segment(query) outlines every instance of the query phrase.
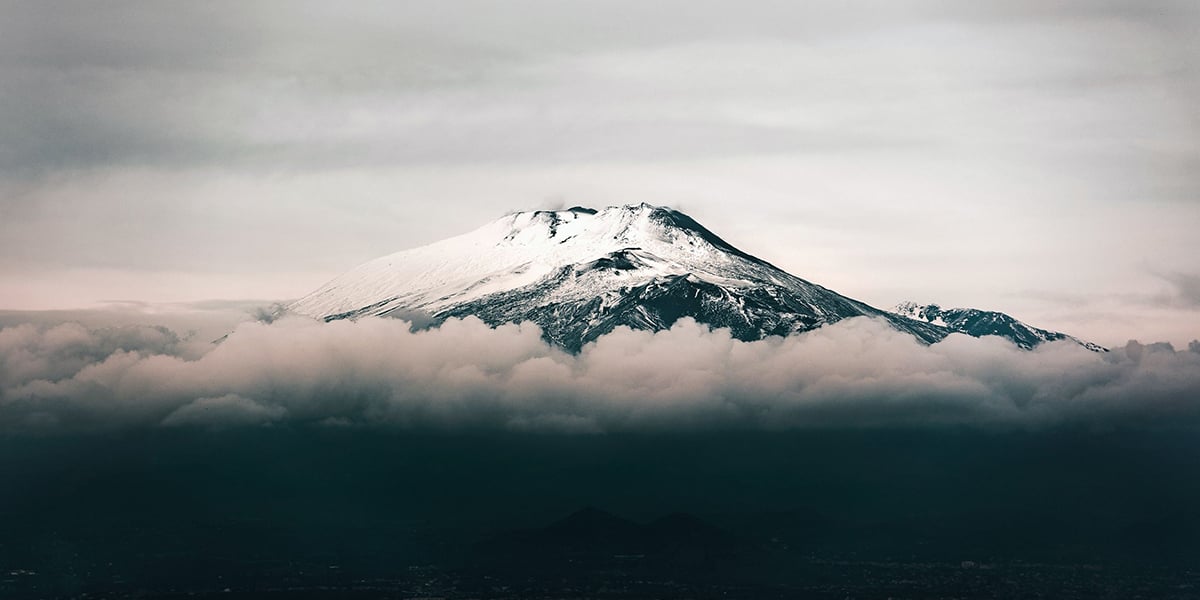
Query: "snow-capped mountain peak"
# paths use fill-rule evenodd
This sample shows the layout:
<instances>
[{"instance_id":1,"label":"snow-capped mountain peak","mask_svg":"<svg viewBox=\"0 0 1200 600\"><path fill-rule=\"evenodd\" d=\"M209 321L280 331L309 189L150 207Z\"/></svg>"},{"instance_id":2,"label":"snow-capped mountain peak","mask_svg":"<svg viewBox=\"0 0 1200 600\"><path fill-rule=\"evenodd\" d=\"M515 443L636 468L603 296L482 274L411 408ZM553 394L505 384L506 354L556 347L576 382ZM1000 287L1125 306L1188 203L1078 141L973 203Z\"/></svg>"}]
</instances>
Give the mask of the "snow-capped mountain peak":
<instances>
[{"instance_id":1,"label":"snow-capped mountain peak","mask_svg":"<svg viewBox=\"0 0 1200 600\"><path fill-rule=\"evenodd\" d=\"M540 325L547 340L573 351L618 326L661 331L685 315L715 327L728 327L736 338L746 340L796 333L855 316L876 316L928 343L942 339L953 330L918 313L899 314L882 311L785 272L767 262L740 251L682 212L645 203L596 209L579 207L511 213L466 234L374 259L333 280L289 307L290 311L328 320L364 316L426 315L435 322L452 317L475 316L493 325L530 320Z\"/></svg>"},{"instance_id":2,"label":"snow-capped mountain peak","mask_svg":"<svg viewBox=\"0 0 1200 600\"><path fill-rule=\"evenodd\" d=\"M1083 341L1063 333L1043 329L1032 326L1004 313L970 308L943 308L937 304L921 304L911 301L903 301L893 308L892 312L911 319L930 323L958 332L977 337L992 335L1004 337L1023 348L1030 349L1047 341L1072 340L1091 350L1106 353L1107 349L1093 343Z\"/></svg>"},{"instance_id":3,"label":"snow-capped mountain peak","mask_svg":"<svg viewBox=\"0 0 1200 600\"><path fill-rule=\"evenodd\" d=\"M912 301L902 301L893 308L892 312L914 320L929 322L938 325L943 326L947 325L941 317L941 312L940 307L936 304L921 305Z\"/></svg>"},{"instance_id":4,"label":"snow-capped mountain peak","mask_svg":"<svg viewBox=\"0 0 1200 600\"><path fill-rule=\"evenodd\" d=\"M747 264L755 262L685 215L667 208L641 204L595 210L579 207L556 211L514 212L468 233L422 247L388 255L363 264L294 304L292 311L323 317L357 312L368 306L375 315L402 308L433 313L501 291L532 285L568 265L586 266L627 265L626 272L644 278L700 272L719 279L738 279ZM579 295L591 290L577 289Z\"/></svg>"}]
</instances>

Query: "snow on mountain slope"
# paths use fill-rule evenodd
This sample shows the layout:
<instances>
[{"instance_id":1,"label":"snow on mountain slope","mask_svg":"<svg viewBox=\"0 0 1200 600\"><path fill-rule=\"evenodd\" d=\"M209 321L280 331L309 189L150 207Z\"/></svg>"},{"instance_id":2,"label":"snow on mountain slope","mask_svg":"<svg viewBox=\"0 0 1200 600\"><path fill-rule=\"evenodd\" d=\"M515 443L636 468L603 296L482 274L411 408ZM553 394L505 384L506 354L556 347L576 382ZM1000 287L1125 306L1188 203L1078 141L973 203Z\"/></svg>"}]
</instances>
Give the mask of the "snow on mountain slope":
<instances>
[{"instance_id":1,"label":"snow on mountain slope","mask_svg":"<svg viewBox=\"0 0 1200 600\"><path fill-rule=\"evenodd\" d=\"M453 306L536 283L569 265L604 267L608 261L636 263L636 268L614 268L628 280L643 280L671 274L702 272L715 279L742 285L750 282L744 278L775 277L714 236L705 237L699 227L687 228L683 214L644 205L596 210L578 208L562 211L522 212L511 214L469 233L415 249L403 251L368 262L338 278L293 305L296 312L324 316L356 313L385 314L400 307L436 313ZM593 295L607 283L584 277L559 290L564 300Z\"/></svg>"},{"instance_id":2,"label":"snow on mountain slope","mask_svg":"<svg viewBox=\"0 0 1200 600\"><path fill-rule=\"evenodd\" d=\"M643 204L596 210L578 207L561 211L520 212L508 215L467 234L373 260L344 274L289 307L290 311L328 320L361 316L427 314L436 320L472 314L491 324L525 321L538 322L549 341L573 350L620 325L655 330L667 328L684 315L717 327L729 327L738 339L756 339L808 330L852 316L880 317L930 343L946 335L939 328L884 312L801 279L734 248L684 214L670 209Z\"/></svg>"},{"instance_id":3,"label":"snow on mountain slope","mask_svg":"<svg viewBox=\"0 0 1200 600\"><path fill-rule=\"evenodd\" d=\"M1004 313L970 308L951 308L945 309L936 304L927 304L923 305L909 301L898 304L893 310L895 314L945 327L953 331L967 334L976 337L995 335L1007 338L1022 348L1029 349L1048 341L1071 340L1093 351L1108 352L1106 348L1090 342L1083 341L1063 333L1046 330L1031 326Z\"/></svg>"},{"instance_id":4,"label":"snow on mountain slope","mask_svg":"<svg viewBox=\"0 0 1200 600\"><path fill-rule=\"evenodd\" d=\"M289 307L292 312L329 320L367 316L401 316L426 315L436 322L452 317L475 316L490 324L531 321L540 325L547 340L573 351L619 326L658 331L686 316L714 327L728 327L737 339L751 340L806 331L853 316L878 317L930 344L957 330L927 320L880 310L792 275L731 246L685 214L666 208L643 204L595 209L577 207L560 211L517 212L501 218L469 233L370 261L333 280Z\"/></svg>"}]
</instances>

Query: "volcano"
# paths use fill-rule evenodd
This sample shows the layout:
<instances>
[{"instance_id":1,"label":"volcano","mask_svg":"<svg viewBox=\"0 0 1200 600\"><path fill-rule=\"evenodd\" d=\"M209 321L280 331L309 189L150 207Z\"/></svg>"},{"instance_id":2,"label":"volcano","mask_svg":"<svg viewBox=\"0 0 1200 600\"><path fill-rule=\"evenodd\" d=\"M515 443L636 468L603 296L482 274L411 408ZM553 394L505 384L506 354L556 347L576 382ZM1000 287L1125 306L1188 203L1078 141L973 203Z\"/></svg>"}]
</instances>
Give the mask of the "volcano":
<instances>
[{"instance_id":1,"label":"volcano","mask_svg":"<svg viewBox=\"0 0 1200 600\"><path fill-rule=\"evenodd\" d=\"M619 326L659 332L685 316L715 328L728 328L734 338L747 341L806 332L854 316L880 319L928 344L952 334L1000 335L1025 348L1069 336L1035 328L1037 335L1013 328L957 327L938 319L927 319L906 305L898 312L881 310L791 274L765 261L739 250L682 212L645 203L601 209L576 207L565 210L516 212L466 234L374 259L338 277L289 306L291 312L326 320L371 316L398 317L435 324L448 318L474 316L493 326L518 322L536 322L547 341L573 352ZM1005 314L984 311L1019 324Z\"/></svg>"}]
</instances>

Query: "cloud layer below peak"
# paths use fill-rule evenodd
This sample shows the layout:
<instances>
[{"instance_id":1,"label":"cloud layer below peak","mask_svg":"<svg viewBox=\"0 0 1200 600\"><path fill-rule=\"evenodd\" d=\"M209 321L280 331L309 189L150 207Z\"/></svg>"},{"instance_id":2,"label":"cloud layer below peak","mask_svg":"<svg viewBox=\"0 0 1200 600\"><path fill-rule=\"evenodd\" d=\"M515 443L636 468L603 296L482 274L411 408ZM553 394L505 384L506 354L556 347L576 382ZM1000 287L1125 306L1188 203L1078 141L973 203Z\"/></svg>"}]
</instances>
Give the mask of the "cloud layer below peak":
<instances>
[{"instance_id":1,"label":"cloud layer below peak","mask_svg":"<svg viewBox=\"0 0 1200 600\"><path fill-rule=\"evenodd\" d=\"M988 428L1200 426L1200 343L1178 351L1166 344L1130 344L1102 356L1069 342L1047 344L1027 353L1000 339L955 335L931 347L870 318L852 319L797 336L744 343L687 319L660 333L618 329L572 356L545 344L535 324L490 327L476 319L451 320L434 329L412 331L408 322L386 318L326 323L291 317L271 323L244 323L219 344L198 352L167 328L138 326L90 328L77 324L21 325L0 329L0 429L6 433L59 432L181 427L312 426L581 433L842 427L914 427L966 426Z\"/></svg>"}]
</instances>

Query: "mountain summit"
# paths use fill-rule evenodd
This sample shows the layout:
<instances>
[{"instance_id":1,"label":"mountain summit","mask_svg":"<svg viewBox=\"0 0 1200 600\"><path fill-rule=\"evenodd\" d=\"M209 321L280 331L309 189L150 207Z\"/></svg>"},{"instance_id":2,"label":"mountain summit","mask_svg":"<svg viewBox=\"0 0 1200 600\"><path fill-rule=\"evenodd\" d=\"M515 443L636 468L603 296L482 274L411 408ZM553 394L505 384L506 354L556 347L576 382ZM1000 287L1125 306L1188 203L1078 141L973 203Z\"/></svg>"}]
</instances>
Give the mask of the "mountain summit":
<instances>
[{"instance_id":1,"label":"mountain summit","mask_svg":"<svg viewBox=\"0 0 1200 600\"><path fill-rule=\"evenodd\" d=\"M644 204L594 209L578 207L556 211L534 211L509 214L470 233L372 260L338 277L289 307L292 312L329 320L367 316L428 316L435 322L454 317L475 316L492 325L526 321L538 323L548 341L572 351L620 326L658 331L686 316L714 327L728 327L736 339L751 340L806 331L850 317L865 316L880 318L930 344L955 331L938 323L878 309L792 275L760 259L740 251L686 215L668 208Z\"/></svg>"}]
</instances>

